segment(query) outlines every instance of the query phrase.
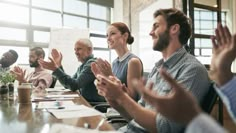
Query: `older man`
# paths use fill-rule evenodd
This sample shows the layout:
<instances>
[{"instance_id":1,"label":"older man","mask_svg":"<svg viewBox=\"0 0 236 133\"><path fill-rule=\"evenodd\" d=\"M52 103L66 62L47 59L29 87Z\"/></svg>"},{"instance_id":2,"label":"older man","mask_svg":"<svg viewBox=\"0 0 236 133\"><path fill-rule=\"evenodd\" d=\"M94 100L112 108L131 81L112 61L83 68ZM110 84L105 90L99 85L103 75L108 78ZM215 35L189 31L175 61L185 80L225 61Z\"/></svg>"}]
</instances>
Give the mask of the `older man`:
<instances>
[{"instance_id":1,"label":"older man","mask_svg":"<svg viewBox=\"0 0 236 133\"><path fill-rule=\"evenodd\" d=\"M68 75L65 73L61 64L62 58L62 54L55 49L53 49L51 54L53 58L49 58L51 62L47 62L42 60L39 61L41 65L45 68L53 71L53 74L60 82L65 88L68 88L73 91L79 90L82 96L89 102L97 102L106 101L103 97L98 95L96 88L94 84L95 77L91 70L91 63L95 61L96 60L93 55L92 53L93 51L93 47L92 42L88 39L79 39L75 44L74 50L77 58L82 64L77 70L77 71L72 77Z\"/></svg>"}]
</instances>

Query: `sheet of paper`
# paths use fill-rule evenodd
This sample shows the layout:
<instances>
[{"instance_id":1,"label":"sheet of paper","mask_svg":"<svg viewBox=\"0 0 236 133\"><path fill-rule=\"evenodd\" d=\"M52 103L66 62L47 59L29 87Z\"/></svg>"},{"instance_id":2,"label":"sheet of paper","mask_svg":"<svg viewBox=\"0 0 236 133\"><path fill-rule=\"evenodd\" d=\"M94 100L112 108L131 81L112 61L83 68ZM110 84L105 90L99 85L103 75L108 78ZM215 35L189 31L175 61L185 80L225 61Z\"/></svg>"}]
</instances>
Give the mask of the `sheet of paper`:
<instances>
[{"instance_id":1,"label":"sheet of paper","mask_svg":"<svg viewBox=\"0 0 236 133\"><path fill-rule=\"evenodd\" d=\"M87 129L79 127L69 126L71 125L59 124L53 124L50 129L49 132L50 133L66 133L64 132L71 133L122 133L118 131L101 131L93 129ZM47 128L46 126L45 128Z\"/></svg>"},{"instance_id":2,"label":"sheet of paper","mask_svg":"<svg viewBox=\"0 0 236 133\"><path fill-rule=\"evenodd\" d=\"M48 95L44 97L49 98L72 98L79 97L79 95L77 94L68 94L64 95L65 94L61 95Z\"/></svg>"},{"instance_id":3,"label":"sheet of paper","mask_svg":"<svg viewBox=\"0 0 236 133\"><path fill-rule=\"evenodd\" d=\"M75 106L74 102L72 101L49 101L45 102L46 101L42 102L39 102L37 108L40 109L55 108L61 107L65 107L66 109L66 107Z\"/></svg>"},{"instance_id":4,"label":"sheet of paper","mask_svg":"<svg viewBox=\"0 0 236 133\"><path fill-rule=\"evenodd\" d=\"M67 107L66 105L65 109L56 110L54 109L48 109L48 111L52 113L55 117L59 119L70 118L85 117L94 116L103 115L102 113L98 111L93 108L90 108L84 105L76 105L74 106L69 106Z\"/></svg>"},{"instance_id":5,"label":"sheet of paper","mask_svg":"<svg viewBox=\"0 0 236 133\"><path fill-rule=\"evenodd\" d=\"M52 98L38 97L34 97L30 100L33 102L47 101L70 101L74 99L74 97L70 98L71 97L67 98L68 97L62 98L64 97L60 98Z\"/></svg>"},{"instance_id":6,"label":"sheet of paper","mask_svg":"<svg viewBox=\"0 0 236 133\"><path fill-rule=\"evenodd\" d=\"M57 87L53 88L46 88L45 90L48 92L66 92L70 91L70 90L63 87Z\"/></svg>"}]
</instances>

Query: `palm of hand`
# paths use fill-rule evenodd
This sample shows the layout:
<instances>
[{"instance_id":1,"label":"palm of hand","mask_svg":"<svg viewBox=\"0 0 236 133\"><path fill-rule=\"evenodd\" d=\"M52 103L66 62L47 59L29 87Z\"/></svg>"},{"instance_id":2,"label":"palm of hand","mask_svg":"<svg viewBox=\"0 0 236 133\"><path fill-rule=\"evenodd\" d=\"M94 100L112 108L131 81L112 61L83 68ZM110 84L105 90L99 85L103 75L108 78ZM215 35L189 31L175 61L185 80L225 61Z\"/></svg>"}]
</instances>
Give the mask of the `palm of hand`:
<instances>
[{"instance_id":1,"label":"palm of hand","mask_svg":"<svg viewBox=\"0 0 236 133\"><path fill-rule=\"evenodd\" d=\"M218 29L220 30L216 30L216 38L218 42L217 44L214 39L214 38L212 39L213 43L213 55L211 63L211 70L209 74L210 78L216 82L216 84L221 86L222 85L229 81L232 78L231 65L236 56L236 35L232 36L229 32L227 27L224 28L224 30L222 30L221 24Z\"/></svg>"},{"instance_id":2,"label":"palm of hand","mask_svg":"<svg viewBox=\"0 0 236 133\"><path fill-rule=\"evenodd\" d=\"M214 49L214 52L212 57L211 66L211 70L216 71L221 71L225 69L230 62L231 64L231 61L229 61L231 49L229 46L219 46L219 47Z\"/></svg>"},{"instance_id":3,"label":"palm of hand","mask_svg":"<svg viewBox=\"0 0 236 133\"><path fill-rule=\"evenodd\" d=\"M16 79L19 81L23 81L23 80L25 76L25 71L24 71L20 68L16 68L14 71L15 76L16 74Z\"/></svg>"},{"instance_id":4,"label":"palm of hand","mask_svg":"<svg viewBox=\"0 0 236 133\"><path fill-rule=\"evenodd\" d=\"M112 72L111 67L105 67L107 68L102 68L101 70L104 76L108 76L112 75Z\"/></svg>"},{"instance_id":5,"label":"palm of hand","mask_svg":"<svg viewBox=\"0 0 236 133\"><path fill-rule=\"evenodd\" d=\"M53 59L52 61L48 62L48 64L46 68L54 71L55 68L56 70L57 65Z\"/></svg>"},{"instance_id":6,"label":"palm of hand","mask_svg":"<svg viewBox=\"0 0 236 133\"><path fill-rule=\"evenodd\" d=\"M53 49L51 53L53 59L57 66L61 66L62 58L62 56L60 52L55 49Z\"/></svg>"}]
</instances>

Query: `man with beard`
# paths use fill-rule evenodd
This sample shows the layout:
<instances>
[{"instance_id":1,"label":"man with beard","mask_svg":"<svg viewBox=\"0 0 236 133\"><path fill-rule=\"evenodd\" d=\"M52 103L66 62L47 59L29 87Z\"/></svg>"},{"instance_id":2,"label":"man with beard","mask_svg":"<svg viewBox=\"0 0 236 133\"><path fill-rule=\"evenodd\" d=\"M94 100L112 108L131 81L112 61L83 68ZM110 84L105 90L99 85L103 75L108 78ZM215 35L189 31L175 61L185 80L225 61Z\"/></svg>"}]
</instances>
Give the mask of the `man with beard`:
<instances>
[{"instance_id":1,"label":"man with beard","mask_svg":"<svg viewBox=\"0 0 236 133\"><path fill-rule=\"evenodd\" d=\"M46 70L41 67L38 62L39 59L44 59L45 55L45 54L44 50L40 47L36 47L31 49L30 50L29 59L30 67L31 67L35 68L33 72L32 72L27 75L26 74L26 70L24 70L18 66L14 67L14 70L12 71L16 76L16 78L19 82L19 84L24 83L32 83L34 87L34 91L40 91L44 90L44 89L49 87L52 83L52 75Z\"/></svg>"},{"instance_id":2,"label":"man with beard","mask_svg":"<svg viewBox=\"0 0 236 133\"><path fill-rule=\"evenodd\" d=\"M161 51L163 59L157 62L148 77L147 84L147 88L150 89L156 93L161 96L171 93L172 88L165 80L161 78L160 71L159 73L160 68L165 69L173 77L180 83L184 85L187 91L191 92L196 98L199 103L202 101L206 93L208 92L210 84L206 68L193 56L187 53L184 47L191 35L191 26L189 20L184 13L176 9L171 8L169 9L163 9L157 10L154 14L154 21L152 29L150 35L153 40L153 49L156 51ZM180 132L184 130L185 125L172 121L168 119L159 113L153 106L146 102L141 98L137 103L132 99L128 95L126 91L128 89L116 78L111 76L108 78L98 74L97 79L98 79L97 86L98 91L100 95L104 96L111 106L117 110L122 115L130 121L126 126L121 128L120 131L130 133L143 133L148 132L169 133L173 133Z\"/></svg>"},{"instance_id":3,"label":"man with beard","mask_svg":"<svg viewBox=\"0 0 236 133\"><path fill-rule=\"evenodd\" d=\"M8 50L10 51L5 52L2 56L0 60L0 72L8 71L10 69L9 67L17 61L18 57L18 56L17 52L13 50Z\"/></svg>"}]
</instances>

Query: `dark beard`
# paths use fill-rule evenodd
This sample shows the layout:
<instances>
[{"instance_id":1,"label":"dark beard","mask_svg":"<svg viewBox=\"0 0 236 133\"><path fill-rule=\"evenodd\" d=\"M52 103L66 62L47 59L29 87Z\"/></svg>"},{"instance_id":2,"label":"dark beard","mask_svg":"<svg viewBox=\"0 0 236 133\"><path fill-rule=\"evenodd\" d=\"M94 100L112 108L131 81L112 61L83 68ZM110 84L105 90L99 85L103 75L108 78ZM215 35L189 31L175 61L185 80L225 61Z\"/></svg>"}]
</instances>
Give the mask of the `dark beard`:
<instances>
[{"instance_id":1,"label":"dark beard","mask_svg":"<svg viewBox=\"0 0 236 133\"><path fill-rule=\"evenodd\" d=\"M38 59L35 60L37 61L35 61L31 63L30 62L30 67L38 67L39 66Z\"/></svg>"},{"instance_id":2,"label":"dark beard","mask_svg":"<svg viewBox=\"0 0 236 133\"><path fill-rule=\"evenodd\" d=\"M159 38L157 43L154 45L153 50L158 51L162 51L168 47L170 39L169 32L167 29L166 31L160 34L159 33Z\"/></svg>"}]
</instances>

